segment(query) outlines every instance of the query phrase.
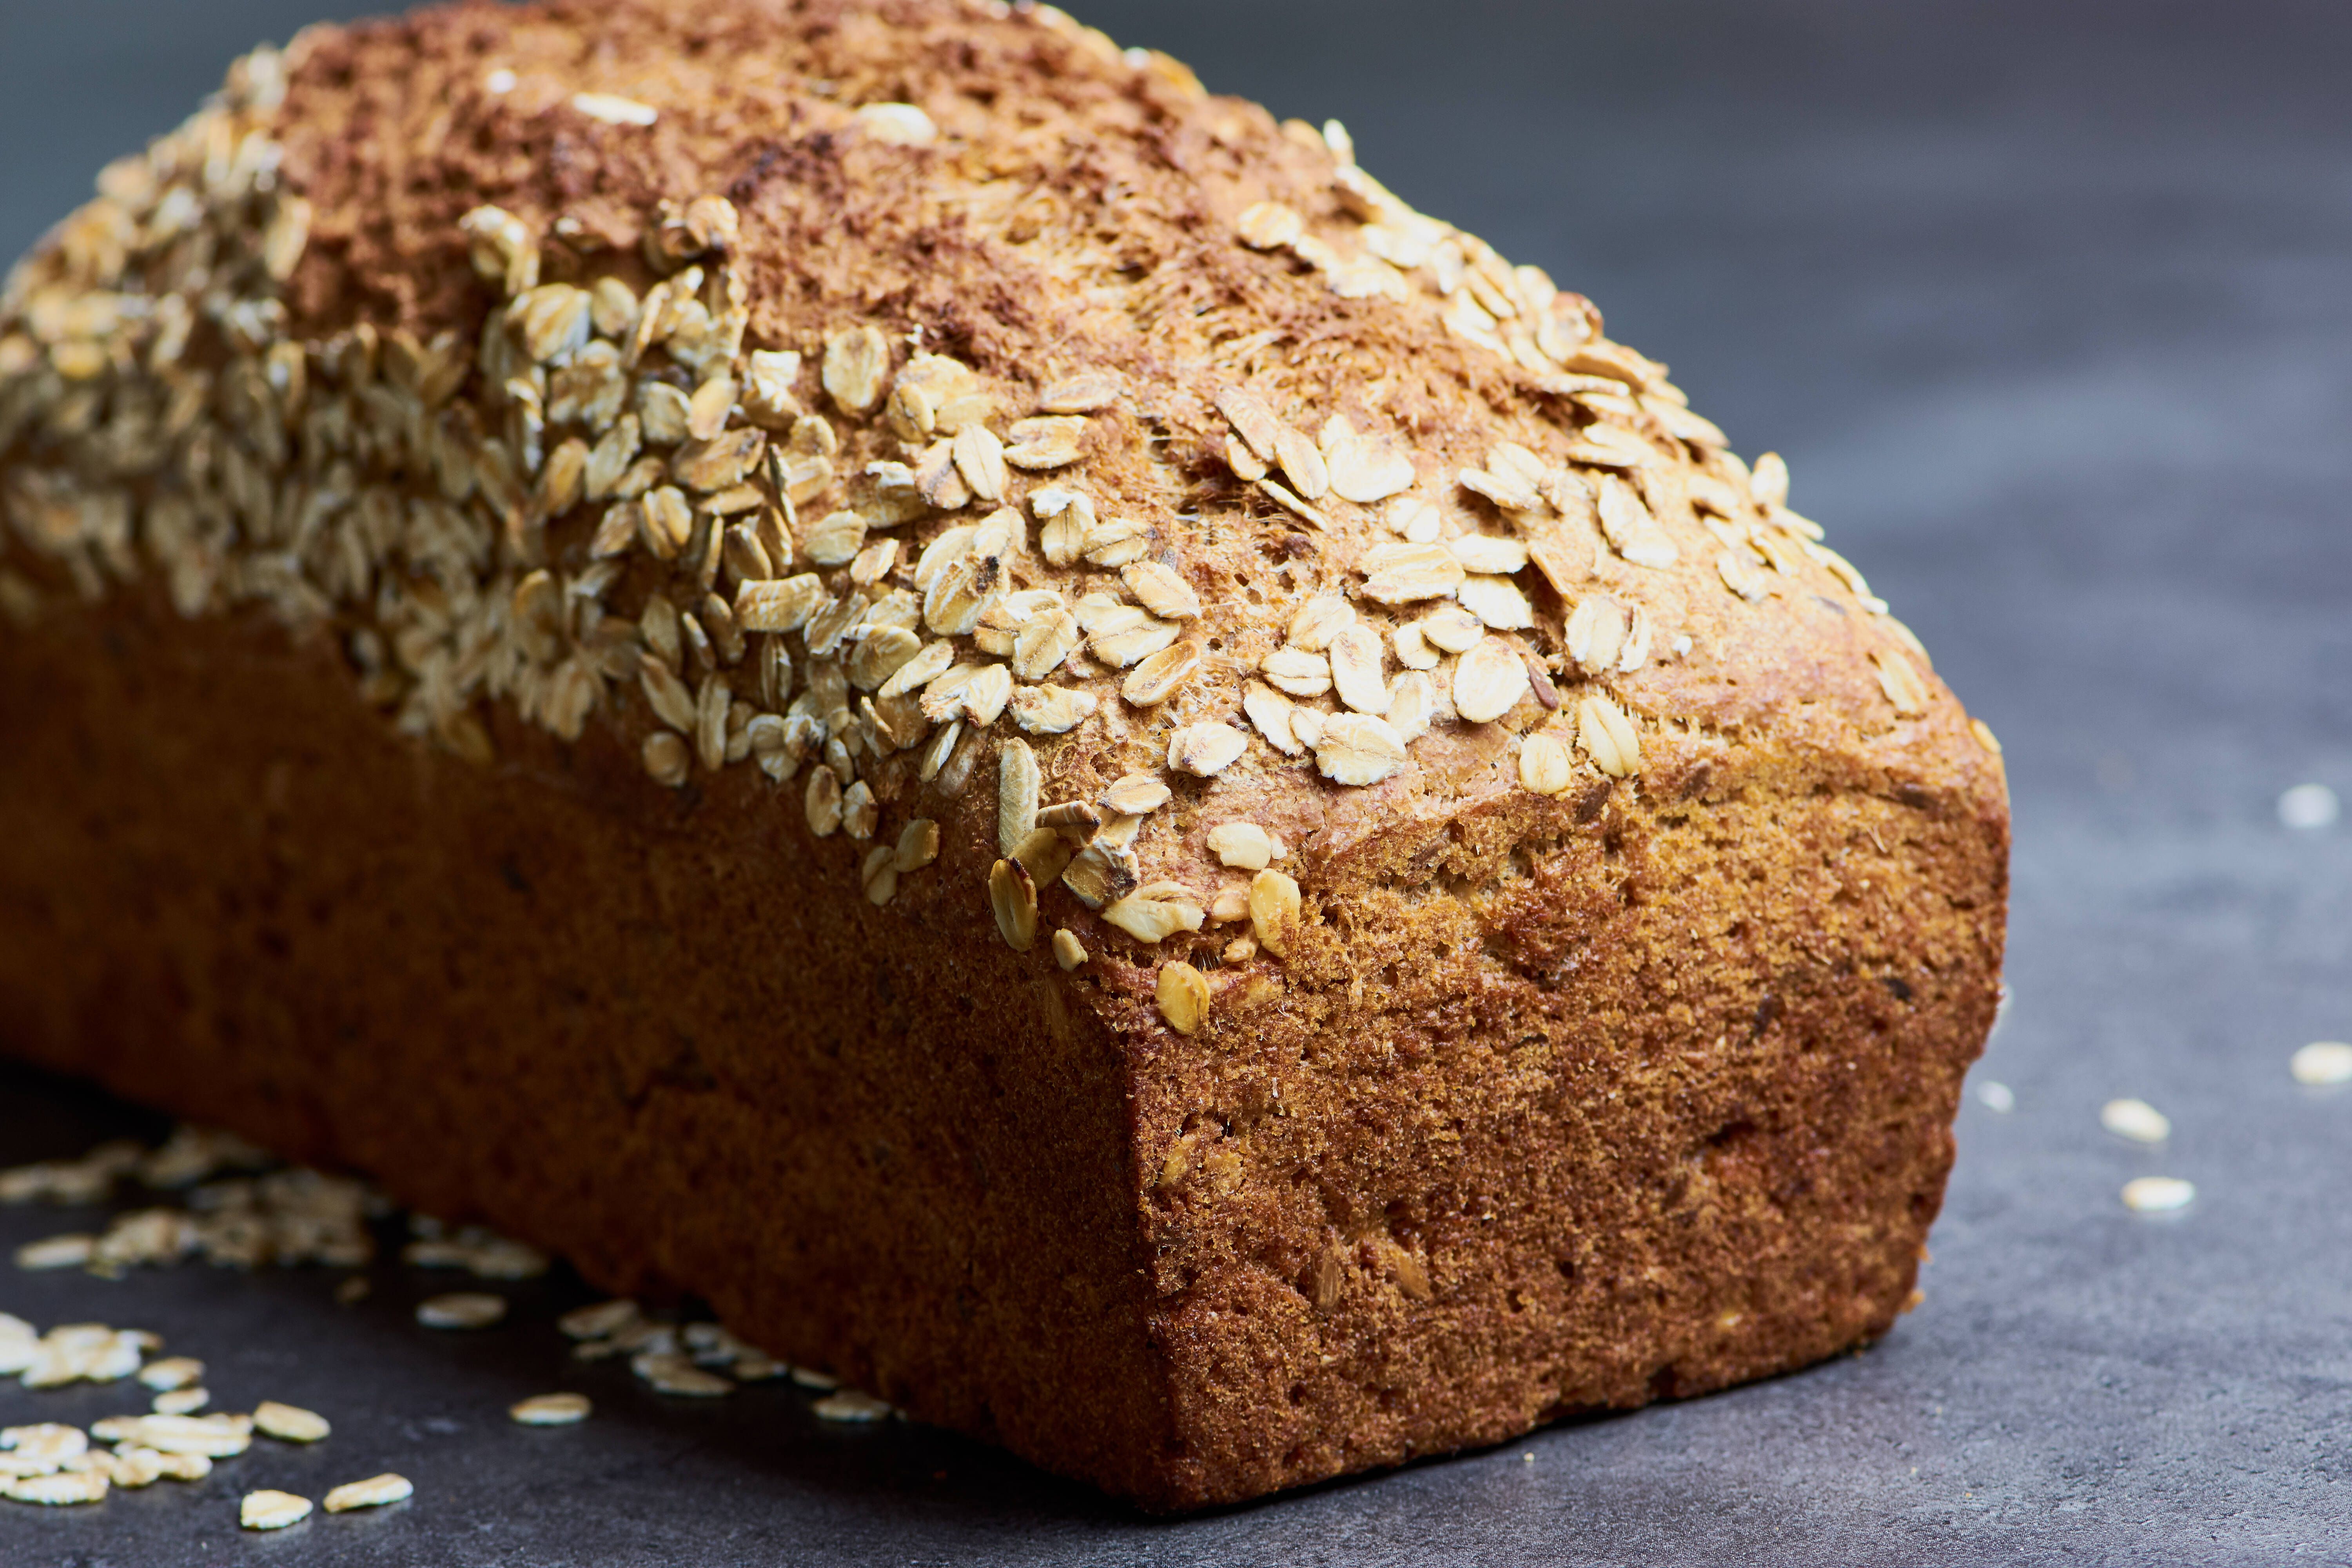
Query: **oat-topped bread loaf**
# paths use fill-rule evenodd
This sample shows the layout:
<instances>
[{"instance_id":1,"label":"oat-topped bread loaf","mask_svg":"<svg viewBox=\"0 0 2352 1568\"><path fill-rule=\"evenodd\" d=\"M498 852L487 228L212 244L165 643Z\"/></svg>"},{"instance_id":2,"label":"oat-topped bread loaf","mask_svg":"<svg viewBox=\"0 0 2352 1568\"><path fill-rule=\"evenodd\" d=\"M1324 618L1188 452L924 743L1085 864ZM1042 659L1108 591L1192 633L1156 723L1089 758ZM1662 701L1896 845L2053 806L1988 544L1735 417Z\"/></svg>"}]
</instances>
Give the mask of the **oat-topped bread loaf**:
<instances>
[{"instance_id":1,"label":"oat-topped bread loaf","mask_svg":"<svg viewBox=\"0 0 2352 1568\"><path fill-rule=\"evenodd\" d=\"M1345 132L1276 120L1045 8L950 0L572 0L434 9L254 54L184 128L121 163L10 279L1 316L0 1037L10 1050L545 1244L611 1289L698 1291L749 1341L1156 1508L1210 1504L1792 1368L1884 1333L1905 1305L1953 1151L1948 1125L1998 989L2008 826L1999 749L1937 680L1917 642L1788 501L1780 462L1748 464L1583 298L1403 203L1356 164Z\"/></svg>"}]
</instances>

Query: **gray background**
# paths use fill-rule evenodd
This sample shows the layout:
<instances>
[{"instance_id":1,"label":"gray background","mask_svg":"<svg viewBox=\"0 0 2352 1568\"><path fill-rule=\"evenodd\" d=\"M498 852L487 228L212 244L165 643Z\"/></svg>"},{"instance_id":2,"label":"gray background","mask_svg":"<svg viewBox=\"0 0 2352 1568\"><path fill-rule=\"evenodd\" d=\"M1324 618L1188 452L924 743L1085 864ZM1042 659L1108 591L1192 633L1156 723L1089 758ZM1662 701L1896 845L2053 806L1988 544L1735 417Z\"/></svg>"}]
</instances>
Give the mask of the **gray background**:
<instances>
[{"instance_id":1,"label":"gray background","mask_svg":"<svg viewBox=\"0 0 2352 1568\"><path fill-rule=\"evenodd\" d=\"M1615 334L1662 358L1743 452L1789 455L1795 496L1936 650L1939 670L2007 741L2017 819L2011 1013L1978 1073L2015 1089L2007 1116L1971 1098L1923 1306L1880 1348L1800 1375L1191 1521L1150 1522L960 1440L906 1427L855 1436L821 1431L788 1389L691 1407L641 1394L617 1368L571 1373L538 1305L578 1299L562 1280L524 1289L514 1326L475 1337L431 1337L404 1319L426 1280L385 1268L371 1304L336 1310L320 1275L0 1276L0 1305L44 1323L92 1317L153 1327L209 1362L225 1404L280 1396L330 1412L338 1431L320 1450L248 1455L197 1489L165 1485L66 1514L0 1505L0 1558L11 1563L695 1563L789 1562L1436 1563L2352 1562L2352 1093L2298 1090L2285 1059L2305 1039L2351 1035L2352 829L2286 832L2273 802L2304 779L2352 792L2347 672L2352 473L2352 12L2340 5L1577 4L1100 3L1073 6L1124 42L1166 46L1217 89L1352 127L1364 162L1404 195L1599 300ZM181 116L239 47L289 33L310 3L5 5L0 26L0 251L19 249L84 192L91 172ZM417 1500L379 1517L319 1518L276 1539L236 1536L236 1491L270 1483L309 1492L386 1467L416 1479ZM0 1079L0 1162L72 1151L135 1113L21 1075ZM564 1384L596 1394L599 1417L572 1432L522 1432L499 1416L507 1398ZM2173 1114L2170 1146L2144 1152L2100 1131L2098 1105L2129 1093ZM0 1421L95 1418L121 1395L0 1389ZM2120 1184L2158 1172L2196 1181L2197 1205L2163 1221L2125 1213ZM0 1243L88 1223L92 1215L0 1210Z\"/></svg>"}]
</instances>

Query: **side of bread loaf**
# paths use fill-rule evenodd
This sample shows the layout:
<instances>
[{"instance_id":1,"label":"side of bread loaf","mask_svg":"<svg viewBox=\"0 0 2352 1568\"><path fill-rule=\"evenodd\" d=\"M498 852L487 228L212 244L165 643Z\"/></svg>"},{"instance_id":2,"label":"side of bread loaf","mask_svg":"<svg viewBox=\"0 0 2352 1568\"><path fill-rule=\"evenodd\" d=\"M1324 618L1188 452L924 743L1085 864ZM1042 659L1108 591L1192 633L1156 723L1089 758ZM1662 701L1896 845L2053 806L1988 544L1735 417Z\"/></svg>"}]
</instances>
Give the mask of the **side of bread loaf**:
<instances>
[{"instance_id":1,"label":"side of bread loaf","mask_svg":"<svg viewBox=\"0 0 2352 1568\"><path fill-rule=\"evenodd\" d=\"M450 6L266 50L18 267L0 304L0 722L22 748L0 778L0 1045L531 1237L614 1288L698 1290L747 1338L1160 1508L1224 1500L1801 1364L1884 1331L1905 1302L1948 1166L1959 1079L1989 1027L2000 963L2008 822L1997 747L1935 679L1917 643L1787 501L1777 459L1749 469L1585 300L1402 202L1355 165L1344 132L1283 124L1039 6L634 2Z\"/></svg>"}]
</instances>

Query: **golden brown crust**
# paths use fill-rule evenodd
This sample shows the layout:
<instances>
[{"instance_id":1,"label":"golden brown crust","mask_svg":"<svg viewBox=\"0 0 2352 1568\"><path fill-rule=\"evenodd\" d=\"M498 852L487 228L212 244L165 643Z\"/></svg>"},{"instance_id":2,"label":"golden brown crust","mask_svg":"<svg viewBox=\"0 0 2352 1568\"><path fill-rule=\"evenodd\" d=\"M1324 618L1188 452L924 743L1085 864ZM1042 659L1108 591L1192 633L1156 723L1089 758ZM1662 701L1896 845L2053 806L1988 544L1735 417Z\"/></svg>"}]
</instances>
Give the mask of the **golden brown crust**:
<instances>
[{"instance_id":1,"label":"golden brown crust","mask_svg":"<svg viewBox=\"0 0 2352 1568\"><path fill-rule=\"evenodd\" d=\"M320 911L363 865L415 902L331 919L270 1005L226 1000L172 1053L128 1051L89 1017L123 892L91 823L7 847L6 877L92 949L68 963L50 929L16 932L23 1048L535 1236L616 1285L661 1277L709 1293L752 1339L875 1379L918 1411L1164 1507L1224 1500L1801 1363L1885 1329L1939 1197L1959 1076L1990 1023L2005 890L2006 805L1998 756L1854 573L1641 356L1607 342L1586 302L1399 203L1354 166L1342 132L1282 125L1040 7L638 3L454 7L303 37L240 66L225 101L131 166L15 276L0 316L11 722L34 738L9 819L68 823L76 794L101 800L184 873L154 900L142 994L177 998L272 952L270 922L205 921L208 899L293 898ZM156 803L137 782L163 759L351 798L239 847L232 790ZM420 973L483 940L518 971L422 1000L369 965L370 943L405 944ZM576 851L557 936L499 907L499 868ZM436 1124L504 1148L442 1174L404 1157ZM391 1102L322 1038L341 1028L409 1086ZM391 825L436 856L435 883L371 858ZM693 1022L612 987L656 984L661 957ZM1033 1020L1009 1045L969 1019L1004 998ZM966 1132L957 1108L994 1099L1001 1124ZM1003 1354L1083 1334L1083 1356ZM497 1047L440 1043L462 1016ZM700 1226L660 1217L709 1193Z\"/></svg>"}]
</instances>

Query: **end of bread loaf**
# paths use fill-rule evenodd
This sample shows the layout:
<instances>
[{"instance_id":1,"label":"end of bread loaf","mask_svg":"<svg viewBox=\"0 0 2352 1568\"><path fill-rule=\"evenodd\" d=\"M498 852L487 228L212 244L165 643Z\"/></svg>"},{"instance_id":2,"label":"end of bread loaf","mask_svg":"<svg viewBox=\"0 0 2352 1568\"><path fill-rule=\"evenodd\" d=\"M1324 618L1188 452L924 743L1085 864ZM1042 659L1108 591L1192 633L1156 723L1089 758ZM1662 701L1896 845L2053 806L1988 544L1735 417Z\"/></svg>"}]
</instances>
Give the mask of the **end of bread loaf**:
<instances>
[{"instance_id":1,"label":"end of bread loaf","mask_svg":"<svg viewBox=\"0 0 2352 1568\"><path fill-rule=\"evenodd\" d=\"M1990 1026L2001 955L2008 824L1999 748L1763 458L1752 465L1580 296L1404 203L1358 165L1344 130L1283 122L1041 5L630 3L439 7L256 52L180 131L112 166L0 294L0 721L23 742L0 811L29 829L0 851L0 1043L562 1249L603 1282L698 1289L748 1338L1159 1508L1223 1501L1801 1365L1887 1331L1941 1197L1960 1078Z\"/></svg>"}]
</instances>

